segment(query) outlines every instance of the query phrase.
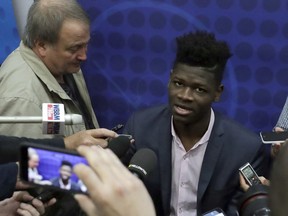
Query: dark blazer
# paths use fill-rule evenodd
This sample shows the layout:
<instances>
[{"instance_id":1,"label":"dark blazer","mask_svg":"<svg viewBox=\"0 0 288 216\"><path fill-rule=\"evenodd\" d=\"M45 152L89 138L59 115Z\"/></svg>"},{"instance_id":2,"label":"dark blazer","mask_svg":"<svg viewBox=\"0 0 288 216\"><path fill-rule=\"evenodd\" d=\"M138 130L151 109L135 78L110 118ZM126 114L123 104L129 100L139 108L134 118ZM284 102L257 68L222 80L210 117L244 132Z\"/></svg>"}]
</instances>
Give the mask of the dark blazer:
<instances>
[{"instance_id":1,"label":"dark blazer","mask_svg":"<svg viewBox=\"0 0 288 216\"><path fill-rule=\"evenodd\" d=\"M265 175L268 168L268 156L258 136L237 123L215 112L215 121L207 147L204 158L200 174L197 196L197 209L198 215L217 207L221 208L229 215L234 215L237 198L242 195L239 186L239 174L238 169L247 162L250 162L259 175ZM167 106L159 106L136 112L129 119L125 127L124 132L132 135L135 140L135 144L130 148L123 160L124 164L128 164L132 156L138 149L145 148L150 148L155 152L158 158L158 166L144 182L154 202L156 208L157 216L169 215L171 191L171 145L172 141L171 128L171 112Z\"/></svg>"},{"instance_id":2,"label":"dark blazer","mask_svg":"<svg viewBox=\"0 0 288 216\"><path fill-rule=\"evenodd\" d=\"M8 198L12 196L15 189L16 181L17 180L18 166L15 164L17 163L9 163L5 164L1 164L0 167L0 171L1 175L0 180L0 201L4 199Z\"/></svg>"},{"instance_id":3,"label":"dark blazer","mask_svg":"<svg viewBox=\"0 0 288 216\"><path fill-rule=\"evenodd\" d=\"M20 143L25 142L29 142L41 145L46 145L61 148L65 148L64 142L63 138L37 139L22 137L6 136L0 135L0 164L19 161L20 149Z\"/></svg>"},{"instance_id":4,"label":"dark blazer","mask_svg":"<svg viewBox=\"0 0 288 216\"><path fill-rule=\"evenodd\" d=\"M81 191L80 186L78 184L74 182L70 179L71 183L71 190L76 191ZM55 178L51 180L50 180L53 186L55 186L59 188L60 188L59 177Z\"/></svg>"}]
</instances>

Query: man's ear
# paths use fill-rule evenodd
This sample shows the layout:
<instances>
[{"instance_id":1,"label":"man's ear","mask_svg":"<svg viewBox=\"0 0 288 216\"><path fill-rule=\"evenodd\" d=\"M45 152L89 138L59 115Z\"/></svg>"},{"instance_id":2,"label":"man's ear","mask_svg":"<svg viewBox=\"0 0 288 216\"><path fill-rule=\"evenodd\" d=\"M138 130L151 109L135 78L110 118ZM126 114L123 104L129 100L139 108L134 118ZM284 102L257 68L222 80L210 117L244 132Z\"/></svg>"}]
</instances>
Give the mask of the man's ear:
<instances>
[{"instance_id":1,"label":"man's ear","mask_svg":"<svg viewBox=\"0 0 288 216\"><path fill-rule=\"evenodd\" d=\"M47 44L45 42L41 41L37 41L36 40L35 45L33 49L40 57L44 57L46 56L47 48Z\"/></svg>"},{"instance_id":2,"label":"man's ear","mask_svg":"<svg viewBox=\"0 0 288 216\"><path fill-rule=\"evenodd\" d=\"M218 102L219 101L223 91L224 91L224 85L222 84L220 84L217 89L216 92L215 99L214 97L214 102Z\"/></svg>"}]
</instances>

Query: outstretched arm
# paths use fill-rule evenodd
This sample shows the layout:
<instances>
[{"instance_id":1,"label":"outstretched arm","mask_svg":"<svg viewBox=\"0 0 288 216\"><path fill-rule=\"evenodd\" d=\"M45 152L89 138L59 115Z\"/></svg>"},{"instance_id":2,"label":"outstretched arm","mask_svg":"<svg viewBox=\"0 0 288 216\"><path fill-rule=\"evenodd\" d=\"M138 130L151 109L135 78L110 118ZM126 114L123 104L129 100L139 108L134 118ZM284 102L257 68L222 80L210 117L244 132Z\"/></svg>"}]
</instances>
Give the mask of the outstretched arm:
<instances>
[{"instance_id":1,"label":"outstretched arm","mask_svg":"<svg viewBox=\"0 0 288 216\"><path fill-rule=\"evenodd\" d=\"M152 200L147 191L143 183L136 177L128 171L128 170L120 161L111 150L94 146L90 147L84 146L80 146L78 149L79 153L85 157L88 161L90 166L88 166L81 164L75 166L74 171L88 188L89 196L81 195L76 195L75 197L83 210L90 216L148 216L156 216Z\"/></svg>"}]
</instances>

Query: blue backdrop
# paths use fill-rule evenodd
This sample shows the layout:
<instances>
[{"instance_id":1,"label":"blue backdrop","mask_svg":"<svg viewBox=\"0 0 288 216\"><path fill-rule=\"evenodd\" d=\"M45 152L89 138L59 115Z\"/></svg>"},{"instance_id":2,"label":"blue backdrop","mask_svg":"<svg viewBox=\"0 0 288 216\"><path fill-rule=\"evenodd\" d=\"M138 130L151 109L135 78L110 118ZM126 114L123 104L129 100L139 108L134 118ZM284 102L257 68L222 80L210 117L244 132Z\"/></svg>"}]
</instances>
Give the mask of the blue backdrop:
<instances>
[{"instance_id":1,"label":"blue backdrop","mask_svg":"<svg viewBox=\"0 0 288 216\"><path fill-rule=\"evenodd\" d=\"M234 55L228 62L226 74L224 79L225 89L220 102L215 104L215 108L228 115L256 132L263 130L271 130L275 124L283 106L288 93L287 87L288 83L287 69L288 57L288 21L287 16L288 2L283 0L264 1L260 0L177 0L126 0L79 0L91 18L91 41L88 52L88 61L83 65L83 69L95 111L101 127L111 127L119 123L125 123L129 115L135 110L148 106L167 102L167 85L169 74L175 54L175 37L187 32L201 29L214 32L217 38L227 41ZM10 1L0 1L0 63L19 44L19 40L13 15L13 10Z\"/></svg>"}]
</instances>

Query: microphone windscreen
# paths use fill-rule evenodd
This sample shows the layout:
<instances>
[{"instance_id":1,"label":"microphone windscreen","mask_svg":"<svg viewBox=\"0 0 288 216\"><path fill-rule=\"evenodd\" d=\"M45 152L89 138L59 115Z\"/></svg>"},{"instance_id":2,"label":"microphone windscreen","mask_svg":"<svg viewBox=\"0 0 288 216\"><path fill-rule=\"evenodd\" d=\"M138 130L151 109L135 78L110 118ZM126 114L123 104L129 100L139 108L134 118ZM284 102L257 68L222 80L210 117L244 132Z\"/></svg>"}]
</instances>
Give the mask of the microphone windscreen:
<instances>
[{"instance_id":1,"label":"microphone windscreen","mask_svg":"<svg viewBox=\"0 0 288 216\"><path fill-rule=\"evenodd\" d=\"M76 114L66 114L65 117L65 124L68 125L75 125L80 124L84 122L83 119L82 115Z\"/></svg>"},{"instance_id":2,"label":"microphone windscreen","mask_svg":"<svg viewBox=\"0 0 288 216\"><path fill-rule=\"evenodd\" d=\"M146 148L144 148L139 150L138 150L131 159L130 163L128 167L128 168L131 172L135 174L141 179L145 178L156 166L157 162L157 157L155 153L155 152L150 149Z\"/></svg>"},{"instance_id":3,"label":"microphone windscreen","mask_svg":"<svg viewBox=\"0 0 288 216\"><path fill-rule=\"evenodd\" d=\"M119 157L121 157L125 155L125 154L128 150L130 146L130 139L128 137L124 136L119 136L115 138L114 138L108 142L108 144L107 148L111 149L115 155L116 154Z\"/></svg>"}]
</instances>

